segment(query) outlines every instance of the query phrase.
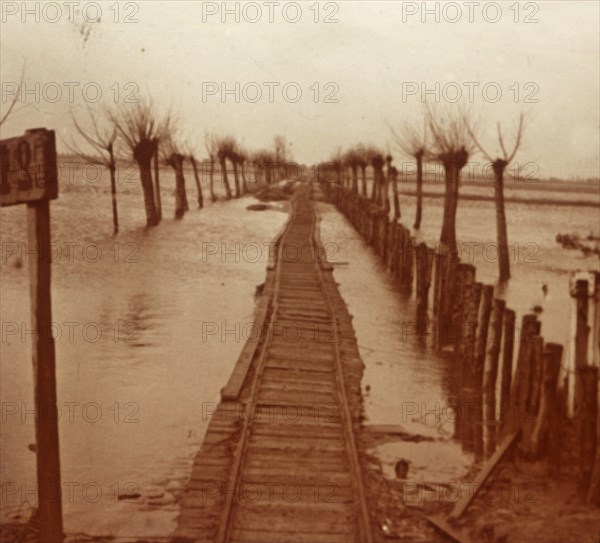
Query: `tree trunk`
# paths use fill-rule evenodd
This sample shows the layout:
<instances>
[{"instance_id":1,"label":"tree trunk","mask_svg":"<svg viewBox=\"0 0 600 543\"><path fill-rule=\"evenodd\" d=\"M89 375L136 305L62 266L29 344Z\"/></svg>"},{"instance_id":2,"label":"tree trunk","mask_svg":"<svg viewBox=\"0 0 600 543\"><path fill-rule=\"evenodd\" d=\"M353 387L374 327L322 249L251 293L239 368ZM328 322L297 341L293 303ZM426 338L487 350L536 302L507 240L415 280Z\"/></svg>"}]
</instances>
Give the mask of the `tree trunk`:
<instances>
[{"instance_id":1,"label":"tree trunk","mask_svg":"<svg viewBox=\"0 0 600 543\"><path fill-rule=\"evenodd\" d=\"M198 172L197 164L194 156L190 156L190 160L192 165L195 181L197 187L198 197L197 202L198 200L198 208L201 209L203 208L203 196L200 178Z\"/></svg>"},{"instance_id":2,"label":"tree trunk","mask_svg":"<svg viewBox=\"0 0 600 543\"><path fill-rule=\"evenodd\" d=\"M175 172L176 187L175 196L176 194L175 215L175 219L181 219L186 211L189 209L185 188L185 181L183 171L183 164L184 158L181 154L174 153L169 159L169 163Z\"/></svg>"},{"instance_id":3,"label":"tree trunk","mask_svg":"<svg viewBox=\"0 0 600 543\"><path fill-rule=\"evenodd\" d=\"M157 148L153 142L149 140L141 140L135 147L133 153L134 158L138 164L140 171L140 177L144 198L144 202L146 214L147 226L150 227L156 226L159 222L155 202L155 195L151 171L151 166L152 158L155 152L157 153Z\"/></svg>"},{"instance_id":4,"label":"tree trunk","mask_svg":"<svg viewBox=\"0 0 600 543\"><path fill-rule=\"evenodd\" d=\"M366 169L366 165L361 165L361 172L362 192L362 196L367 197L367 190Z\"/></svg>"},{"instance_id":5,"label":"tree trunk","mask_svg":"<svg viewBox=\"0 0 600 543\"><path fill-rule=\"evenodd\" d=\"M220 160L220 164L222 172L222 177L226 193L226 197L227 199L231 199L232 198L232 194L230 186L228 180L226 165L226 158L225 160L224 158Z\"/></svg>"},{"instance_id":6,"label":"tree trunk","mask_svg":"<svg viewBox=\"0 0 600 543\"><path fill-rule=\"evenodd\" d=\"M357 165L353 165L351 166L352 174L352 191L357 194L358 194L358 169Z\"/></svg>"},{"instance_id":7,"label":"tree trunk","mask_svg":"<svg viewBox=\"0 0 600 543\"><path fill-rule=\"evenodd\" d=\"M140 176L143 192L147 223L148 227L156 226L159 222L155 205L154 196L154 190L152 182L152 177L149 161L147 165L140 165Z\"/></svg>"},{"instance_id":8,"label":"tree trunk","mask_svg":"<svg viewBox=\"0 0 600 543\"><path fill-rule=\"evenodd\" d=\"M378 197L378 172L377 168L373 166L373 181L371 193L371 200L375 203L377 203Z\"/></svg>"},{"instance_id":9,"label":"tree trunk","mask_svg":"<svg viewBox=\"0 0 600 543\"><path fill-rule=\"evenodd\" d=\"M241 196L240 188L239 175L238 168L238 164L234 159L233 164L234 178L235 190L236 192L235 197L238 198Z\"/></svg>"},{"instance_id":10,"label":"tree trunk","mask_svg":"<svg viewBox=\"0 0 600 543\"><path fill-rule=\"evenodd\" d=\"M417 164L417 192L416 213L414 227L415 229L419 229L421 224L422 214L423 188L423 152L419 151L415 156Z\"/></svg>"},{"instance_id":11,"label":"tree trunk","mask_svg":"<svg viewBox=\"0 0 600 543\"><path fill-rule=\"evenodd\" d=\"M397 183L397 172L396 168L391 168L390 174L392 186L393 196L394 216L394 220L396 223L401 216L398 188Z\"/></svg>"},{"instance_id":12,"label":"tree trunk","mask_svg":"<svg viewBox=\"0 0 600 543\"><path fill-rule=\"evenodd\" d=\"M119 230L118 217L117 205L116 184L116 175L115 177L116 166L114 163L114 158L110 150L110 155L111 165L109 169L110 171L111 193L112 202L113 222L113 233L114 235L118 234Z\"/></svg>"},{"instance_id":13,"label":"tree trunk","mask_svg":"<svg viewBox=\"0 0 600 543\"><path fill-rule=\"evenodd\" d=\"M247 182L245 172L245 166L244 162L240 162L241 169L242 189L243 194L246 194L248 191Z\"/></svg>"},{"instance_id":14,"label":"tree trunk","mask_svg":"<svg viewBox=\"0 0 600 543\"><path fill-rule=\"evenodd\" d=\"M458 258L458 249L456 243L456 216L459 188L460 171L464 165L452 159L451 161L444 163L445 173L445 195L442 230L440 240L442 244L446 245L452 258Z\"/></svg>"},{"instance_id":15,"label":"tree trunk","mask_svg":"<svg viewBox=\"0 0 600 543\"><path fill-rule=\"evenodd\" d=\"M384 179L383 188L383 201L382 203L385 209L389 214L390 206L389 190L391 179L390 177L391 173L391 161L389 161L387 165L386 174L384 175L382 169L382 178Z\"/></svg>"},{"instance_id":16,"label":"tree trunk","mask_svg":"<svg viewBox=\"0 0 600 543\"><path fill-rule=\"evenodd\" d=\"M214 168L215 162L213 158L213 157L210 158L209 179L209 187L211 199L212 203L216 202L217 198L214 191Z\"/></svg>"},{"instance_id":17,"label":"tree trunk","mask_svg":"<svg viewBox=\"0 0 600 543\"><path fill-rule=\"evenodd\" d=\"M112 209L113 215L113 235L117 234L119 230L118 219L117 203L116 188L116 166L112 144L110 144L108 149L109 155L109 165L111 188Z\"/></svg>"},{"instance_id":18,"label":"tree trunk","mask_svg":"<svg viewBox=\"0 0 600 543\"><path fill-rule=\"evenodd\" d=\"M505 282L510 279L510 269L509 254L505 208L503 188L503 176L506 164L503 160L495 161L493 165L495 176L495 181L494 185L495 195L497 233L499 272L499 282Z\"/></svg>"},{"instance_id":19,"label":"tree trunk","mask_svg":"<svg viewBox=\"0 0 600 543\"><path fill-rule=\"evenodd\" d=\"M159 223L162 218L162 208L160 188L159 173L159 141L155 139L154 164L154 186L156 209L156 213Z\"/></svg>"}]
</instances>

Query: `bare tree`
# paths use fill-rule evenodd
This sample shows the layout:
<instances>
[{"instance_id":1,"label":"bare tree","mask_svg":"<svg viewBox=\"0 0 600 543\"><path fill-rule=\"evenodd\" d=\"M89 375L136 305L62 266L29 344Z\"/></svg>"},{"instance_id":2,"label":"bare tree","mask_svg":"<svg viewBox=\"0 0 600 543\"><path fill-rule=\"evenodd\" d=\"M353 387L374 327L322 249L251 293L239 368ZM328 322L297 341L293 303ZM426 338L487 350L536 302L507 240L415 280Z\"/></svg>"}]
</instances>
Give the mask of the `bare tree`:
<instances>
[{"instance_id":1,"label":"bare tree","mask_svg":"<svg viewBox=\"0 0 600 543\"><path fill-rule=\"evenodd\" d=\"M232 198L232 194L228 179L227 168L227 160L230 159L235 150L236 144L235 140L231 137L228 136L217 139L217 157L219 161L222 173L222 177L226 193L227 200Z\"/></svg>"},{"instance_id":2,"label":"bare tree","mask_svg":"<svg viewBox=\"0 0 600 543\"><path fill-rule=\"evenodd\" d=\"M445 169L445 193L442 229L440 239L442 245L446 247L453 258L458 258L458 249L456 243L456 216L459 194L460 172L467 162L472 149L472 141L470 137L465 114L458 111L447 110L434 112L428 108L426 116L428 128L432 136L431 153L433 159L439 161Z\"/></svg>"},{"instance_id":3,"label":"bare tree","mask_svg":"<svg viewBox=\"0 0 600 543\"><path fill-rule=\"evenodd\" d=\"M504 197L504 172L506 168L513 160L521 144L524 126L524 116L522 113L519 118L519 122L514 145L512 152L509 154L506 149L500 123L497 123L497 133L498 141L502 154L502 158L493 159L491 155L487 152L479 142L474 131L469 125L466 118L465 123L472 139L478 148L482 153L490 162L492 166L494 174L494 185L496 212L497 240L499 256L499 278L500 282L507 282L510 278L510 267L508 241Z\"/></svg>"},{"instance_id":4,"label":"bare tree","mask_svg":"<svg viewBox=\"0 0 600 543\"><path fill-rule=\"evenodd\" d=\"M417 194L416 209L414 228L419 229L421 224L422 218L423 186L423 161L427 151L427 143L426 139L427 133L427 126L425 121L422 131L417 130L414 125L406 124L402 127L402 135L399 134L390 126L396 144L399 149L407 155L415 158L416 164L416 190Z\"/></svg>"},{"instance_id":5,"label":"bare tree","mask_svg":"<svg viewBox=\"0 0 600 543\"><path fill-rule=\"evenodd\" d=\"M393 218L396 223L399 220L401 216L400 204L397 181L397 177L398 171L394 166L391 166L388 174L390 178L390 183L392 184L393 198L394 214Z\"/></svg>"},{"instance_id":6,"label":"bare tree","mask_svg":"<svg viewBox=\"0 0 600 543\"><path fill-rule=\"evenodd\" d=\"M72 118L76 131L87 145L88 150L82 150L76 142L66 143L70 150L80 158L88 163L103 166L109 170L110 175L113 222L113 235L117 234L119 230L116 188L116 172L115 143L118 133L117 128L109 121L106 112L99 117L91 108L86 102L88 122L86 127L82 126L71 111Z\"/></svg>"},{"instance_id":7,"label":"bare tree","mask_svg":"<svg viewBox=\"0 0 600 543\"><path fill-rule=\"evenodd\" d=\"M345 153L342 157L343 164L346 168L350 168L352 176L352 183L351 185L352 191L358 194L358 170L360 159L359 155L354 147Z\"/></svg>"},{"instance_id":8,"label":"bare tree","mask_svg":"<svg viewBox=\"0 0 600 543\"><path fill-rule=\"evenodd\" d=\"M181 219L185 213L189 210L189 206L185 186L185 180L183 168L185 157L185 152L182 145L177 142L173 134L169 134L163 138L162 153L162 162L166 165L172 167L175 173L175 180L176 184L175 193L175 219Z\"/></svg>"},{"instance_id":9,"label":"bare tree","mask_svg":"<svg viewBox=\"0 0 600 543\"><path fill-rule=\"evenodd\" d=\"M371 164L373 168L373 186L371 198L374 203L378 206L382 205L383 187L382 188L384 175L383 171L384 159L380 153L377 153L372 156L371 160Z\"/></svg>"},{"instance_id":10,"label":"bare tree","mask_svg":"<svg viewBox=\"0 0 600 543\"><path fill-rule=\"evenodd\" d=\"M233 167L235 192L236 191L235 197L238 198L241 196L241 189L239 175L239 168L238 168L240 161L240 155L238 151L237 144L232 152L230 152L229 157Z\"/></svg>"},{"instance_id":11,"label":"bare tree","mask_svg":"<svg viewBox=\"0 0 600 543\"><path fill-rule=\"evenodd\" d=\"M135 104L125 104L108 112L110 119L117 129L120 135L131 151L133 158L138 164L140 172L140 177L144 198L147 226L156 226L159 221L156 208L154 187L152 182L151 163L157 148L157 139L161 139L168 131L170 127L170 114L163 116L158 116L151 101L141 100Z\"/></svg>"},{"instance_id":12,"label":"bare tree","mask_svg":"<svg viewBox=\"0 0 600 543\"><path fill-rule=\"evenodd\" d=\"M390 208L389 191L389 187L391 183L391 164L393 160L392 156L388 154L385 158L386 170L386 174L383 180L383 205L388 212Z\"/></svg>"},{"instance_id":13,"label":"bare tree","mask_svg":"<svg viewBox=\"0 0 600 543\"><path fill-rule=\"evenodd\" d=\"M209 189L211 200L214 203L217 199L214 190L214 174L215 164L217 159L218 149L217 141L215 136L211 134L205 134L204 144L208 156L209 164Z\"/></svg>"},{"instance_id":14,"label":"bare tree","mask_svg":"<svg viewBox=\"0 0 600 543\"><path fill-rule=\"evenodd\" d=\"M365 146L361 144L355 147L355 151L357 155L357 160L358 166L361 170L361 192L362 196L367 197L368 190L367 183L367 175L366 170L368 166L372 163L372 158L379 153L375 148Z\"/></svg>"},{"instance_id":15,"label":"bare tree","mask_svg":"<svg viewBox=\"0 0 600 543\"><path fill-rule=\"evenodd\" d=\"M195 181L197 189L197 196L198 208L202 209L204 205L203 193L202 191L200 175L199 174L197 160L195 156L195 146L188 142L185 147L186 155L192 165L194 176Z\"/></svg>"},{"instance_id":16,"label":"bare tree","mask_svg":"<svg viewBox=\"0 0 600 543\"><path fill-rule=\"evenodd\" d=\"M273 167L275 163L275 158L272 152L267 150L262 150L254 153L252 160L254 164L258 167L261 172L264 171L265 173L265 181L267 185L273 183Z\"/></svg>"},{"instance_id":17,"label":"bare tree","mask_svg":"<svg viewBox=\"0 0 600 543\"><path fill-rule=\"evenodd\" d=\"M244 165L245 165L248 155L246 151L240 148L238 148L237 154L238 164L240 171L242 183L242 193L244 194L248 192L247 180L246 178Z\"/></svg>"},{"instance_id":18,"label":"bare tree","mask_svg":"<svg viewBox=\"0 0 600 543\"><path fill-rule=\"evenodd\" d=\"M156 136L153 141L154 145L153 162L154 160L154 190L156 210L157 217L159 221L162 220L162 202L160 186L160 160L159 156L160 152L160 139Z\"/></svg>"},{"instance_id":19,"label":"bare tree","mask_svg":"<svg viewBox=\"0 0 600 543\"><path fill-rule=\"evenodd\" d=\"M364 145L359 145L355 148L357 157L357 164L361 171L361 195L366 198L367 194L367 186L366 169L370 161L370 159L368 155L369 151Z\"/></svg>"},{"instance_id":20,"label":"bare tree","mask_svg":"<svg viewBox=\"0 0 600 543\"><path fill-rule=\"evenodd\" d=\"M283 173L287 159L287 142L285 136L281 135L276 135L274 139L274 160L275 164L274 169L277 173L276 177L276 181L280 181L283 177Z\"/></svg>"}]
</instances>

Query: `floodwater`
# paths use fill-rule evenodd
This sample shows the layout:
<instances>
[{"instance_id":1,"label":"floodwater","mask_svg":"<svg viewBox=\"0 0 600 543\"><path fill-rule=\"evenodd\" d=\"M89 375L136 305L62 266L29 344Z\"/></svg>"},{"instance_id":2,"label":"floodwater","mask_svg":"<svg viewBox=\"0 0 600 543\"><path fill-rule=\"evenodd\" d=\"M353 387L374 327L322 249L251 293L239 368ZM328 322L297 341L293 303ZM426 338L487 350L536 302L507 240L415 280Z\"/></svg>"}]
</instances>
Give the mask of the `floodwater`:
<instances>
[{"instance_id":1,"label":"floodwater","mask_svg":"<svg viewBox=\"0 0 600 543\"><path fill-rule=\"evenodd\" d=\"M270 243L287 219L286 207L262 212L245 210L254 198L208 203L205 209L197 211L192 176L186 177L191 210L180 222L174 219L173 176L162 172L163 221L158 227L146 230L140 184L119 183L120 235L112 237L110 192L89 182L64 183L59 199L51 204L53 252L52 301L56 346L65 532L131 537L168 536L175 527L178 507L175 501L190 474L191 464L206 431L207 418L237 359L253 319L255 287L264 281ZM2 339L1 392L3 407L1 451L2 521L15 517L27 519L35 499L35 454L27 449L34 442L33 395L29 318L28 263L22 243L26 241L25 207L2 208Z\"/></svg>"},{"instance_id":2,"label":"floodwater","mask_svg":"<svg viewBox=\"0 0 600 543\"><path fill-rule=\"evenodd\" d=\"M456 483L468 471L474 458L452 439L454 428L453 368L450 360L430 347L425 347L414 334L415 299L400 294L376 254L358 235L348 220L329 204L320 204L322 240L335 267L335 277L351 313L361 354L366 365L363 388L368 425L391 425L400 427L408 438L378 445L374 451L382 463L385 475L394 479L394 467L399 458L409 461L408 480L443 484ZM566 346L565 367L571 347L572 301L568 290L571 271L600 269L597 256L583 256L580 252L563 249L555 240L556 233L600 234L597 208L509 203L506 207L513 277L508 288L495 294L507 299L507 306L517 311L517 319L537 305L541 307L542 333L546 340L558 342ZM462 261L476 265L478 280L496 286L498 269L495 247L496 229L494 201L459 201L457 220L457 235ZM443 209L443 198L424 198L422 229L416 236L433 247L439 238ZM401 196L402 223L409 226L414 222L415 198ZM537 192L521 190L523 196L537 198ZM547 296L541 289L547 285Z\"/></svg>"},{"instance_id":3,"label":"floodwater","mask_svg":"<svg viewBox=\"0 0 600 543\"><path fill-rule=\"evenodd\" d=\"M163 221L157 228L145 229L141 190L135 178L118 181L121 234L112 238L110 199L106 178L96 182L73 180L61 184L61 197L52 203L53 275L53 316L56 345L65 531L132 538L168 536L174 528L178 510L177 499L185 485L208 423L206 415L213 408L252 327L255 287L264 281L269 245L287 219L285 204L263 212L246 211L253 198L209 203L204 183L206 209L196 210L192 176L186 175L191 210L182 221L173 221L173 176L162 172ZM415 303L400 296L375 256L339 212L322 203L322 239L336 268L335 275L352 314L366 370L363 384L368 423L402 425L409 434L429 439L423 443L396 442L383 445L376 450L390 475L399 456L410 461L410 477L422 480L451 480L464 474L471 461L452 440L452 420L421 416L423 408L442 409L450 394L450 369L446 361L403 334L403 322L413 319ZM3 403L1 451L2 519L27 518L35 501L35 455L27 449L34 441L33 398L29 320L28 265L24 208L20 206L0 211L2 252L2 339L1 394ZM536 263L522 262L514 267L515 285L508 293L510 306L520 312L539 300L542 282L549 284L549 295L544 304L544 330L550 338L560 340L568 322L562 302L568 299L568 271L578 268L587 269L597 262L556 246L553 238L557 232L588 232L598 226L596 209L508 204L510 242L539 244ZM462 240L488 242L496 238L493 202L460 202L458 232ZM442 199L425 199L424 235L428 241L438 239ZM476 256L479 279L494 282L496 264ZM412 221L412 198L404 197L402 203L407 221Z\"/></svg>"}]
</instances>

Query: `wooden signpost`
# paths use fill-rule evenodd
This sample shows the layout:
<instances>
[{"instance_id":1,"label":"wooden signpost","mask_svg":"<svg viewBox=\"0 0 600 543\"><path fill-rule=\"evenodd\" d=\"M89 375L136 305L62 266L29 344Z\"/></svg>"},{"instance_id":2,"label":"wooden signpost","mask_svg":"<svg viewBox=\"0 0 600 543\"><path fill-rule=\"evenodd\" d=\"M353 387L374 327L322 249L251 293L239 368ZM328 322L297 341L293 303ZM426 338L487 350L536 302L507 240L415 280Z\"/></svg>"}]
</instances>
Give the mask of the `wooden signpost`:
<instances>
[{"instance_id":1,"label":"wooden signpost","mask_svg":"<svg viewBox=\"0 0 600 543\"><path fill-rule=\"evenodd\" d=\"M43 543L63 542L62 511L55 362L55 348L52 334L39 332L51 330L51 292L50 221L49 200L57 198L58 192L55 132L44 129L27 130L23 137L0 140L0 160L1 166L0 189L0 206L6 206L27 203L28 241L29 249L35 249L35 257L30 262L31 323L34 331L32 350L34 385L34 400L36 412L36 457L38 492L38 509L39 541Z\"/></svg>"}]
</instances>

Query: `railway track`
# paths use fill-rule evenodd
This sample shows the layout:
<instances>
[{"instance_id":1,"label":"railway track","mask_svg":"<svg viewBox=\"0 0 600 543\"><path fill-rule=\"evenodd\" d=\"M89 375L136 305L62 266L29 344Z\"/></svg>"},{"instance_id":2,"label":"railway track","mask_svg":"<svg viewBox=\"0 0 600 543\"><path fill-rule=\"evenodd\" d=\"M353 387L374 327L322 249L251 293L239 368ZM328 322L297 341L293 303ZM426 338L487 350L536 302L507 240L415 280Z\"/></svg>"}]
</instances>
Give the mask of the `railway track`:
<instances>
[{"instance_id":1,"label":"railway track","mask_svg":"<svg viewBox=\"0 0 600 543\"><path fill-rule=\"evenodd\" d=\"M272 312L267 331L269 338L264 343L250 390L250 411L245 419L237 449L216 542L261 542L366 543L371 541L371 531L349 407L344 386L335 313L323 280L319 250L315 236L317 220L308 185L301 185L296 195L290 219L279 243ZM238 499L240 484L245 496L254 484L261 488L265 500Z\"/></svg>"},{"instance_id":2,"label":"railway track","mask_svg":"<svg viewBox=\"0 0 600 543\"><path fill-rule=\"evenodd\" d=\"M243 390L231 405L243 406L244 415L235 427L223 420L211 421L208 434L209 444L203 444L204 455L195 474L197 486L218 479L222 487L218 497L196 512L203 520L196 518L187 509L188 523L213 527L192 540L223 543L370 543L373 539L354 432L357 409L350 400L345 375L363 364L356 354L349 362L348 334L350 318L339 320L340 307L347 311L329 272L328 280L320 254L316 212L310 198L311 186L303 183L294 195L289 221L280 236L272 279L271 305L252 364L243 380ZM223 462L227 451L221 444L228 439L236 440L226 466ZM216 478L209 472L213 463L218 469ZM354 374L354 394L361 379Z\"/></svg>"}]
</instances>

